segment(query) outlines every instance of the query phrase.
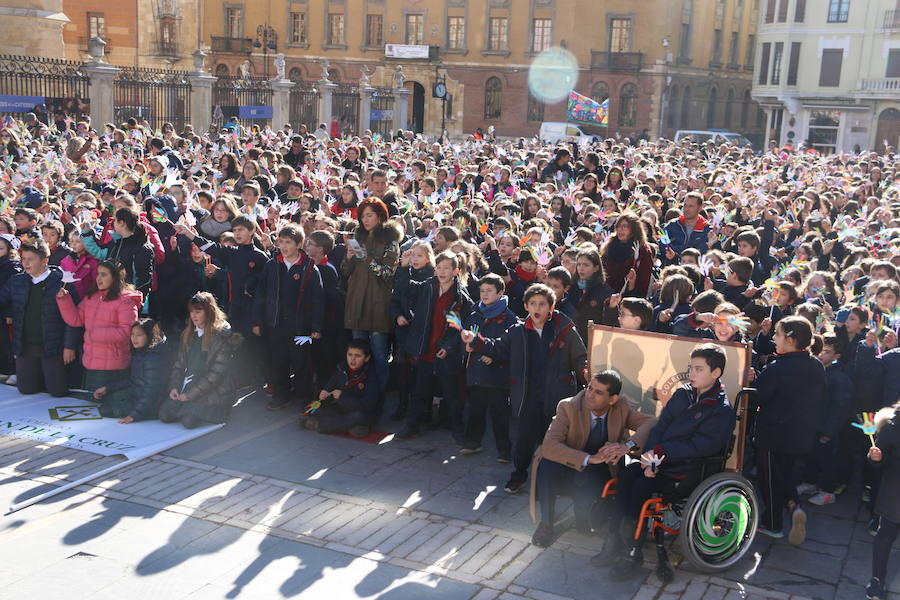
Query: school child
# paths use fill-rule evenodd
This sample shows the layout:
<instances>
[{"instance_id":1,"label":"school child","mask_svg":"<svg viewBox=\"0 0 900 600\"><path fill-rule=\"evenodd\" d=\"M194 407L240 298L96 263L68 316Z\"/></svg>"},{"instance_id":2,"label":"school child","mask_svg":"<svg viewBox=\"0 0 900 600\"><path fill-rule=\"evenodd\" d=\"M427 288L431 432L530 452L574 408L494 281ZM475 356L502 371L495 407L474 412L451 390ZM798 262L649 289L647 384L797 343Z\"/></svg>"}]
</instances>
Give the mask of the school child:
<instances>
[{"instance_id":1,"label":"school child","mask_svg":"<svg viewBox=\"0 0 900 600\"><path fill-rule=\"evenodd\" d=\"M575 394L578 385L585 385L587 378L587 351L571 320L554 310L555 296L550 288L542 284L534 284L525 291L524 299L528 314L527 319L510 327L502 336L490 339L466 329L460 334L469 351L479 352L496 360L504 360L509 364L510 376L511 429L513 433L513 458L514 470L503 489L512 494L518 493L527 482L528 472L534 450L541 442L559 401Z\"/></svg>"},{"instance_id":2,"label":"school child","mask_svg":"<svg viewBox=\"0 0 900 600\"><path fill-rule=\"evenodd\" d=\"M578 309L569 294L572 287L572 276L565 267L559 266L553 268L548 272L546 283L553 291L556 297L556 309L574 321L577 320Z\"/></svg>"},{"instance_id":3,"label":"school child","mask_svg":"<svg viewBox=\"0 0 900 600\"><path fill-rule=\"evenodd\" d=\"M524 306L524 294L530 285L536 282L538 262L533 250L525 245L519 252L514 268L509 270L509 280L507 284L507 292L510 302L510 309L520 318L524 318L527 313Z\"/></svg>"},{"instance_id":4,"label":"school child","mask_svg":"<svg viewBox=\"0 0 900 600\"><path fill-rule=\"evenodd\" d=\"M462 348L456 330L449 326L447 318L451 311L460 318L471 311L473 304L465 290L465 283L459 279L461 257L446 250L435 258L435 276L421 282L410 281L409 291L414 312L406 344L406 350L416 361L416 378L414 391L411 397L404 427L395 435L395 439L408 439L418 436L423 415L429 415L432 401L440 385L454 440L459 446L464 444L463 403L463 388L465 384Z\"/></svg>"},{"instance_id":5,"label":"school child","mask_svg":"<svg viewBox=\"0 0 900 600\"><path fill-rule=\"evenodd\" d=\"M654 307L653 316L654 320L652 330L659 333L671 334L674 321L680 316L689 314L692 310L690 302L694 294L694 286L691 280L685 275L673 273L663 280L659 296L659 303Z\"/></svg>"},{"instance_id":6,"label":"school child","mask_svg":"<svg viewBox=\"0 0 900 600\"><path fill-rule=\"evenodd\" d=\"M40 229L42 237L47 244L51 253L49 261L49 265L59 266L64 259L72 255L72 250L62 241L64 236L64 226L59 220L51 220L42 223Z\"/></svg>"},{"instance_id":7,"label":"school child","mask_svg":"<svg viewBox=\"0 0 900 600\"><path fill-rule=\"evenodd\" d=\"M812 451L818 424L813 417L822 405L826 383L825 372L821 362L809 354L813 333L811 323L800 317L792 316L783 319L776 325L774 338L777 354L755 380L758 409L755 422L754 441L757 471L764 508L757 531L774 538L783 538L783 514L786 508L791 516L791 527L788 537L790 544L799 545L805 540L807 517L801 506L793 474L797 461Z\"/></svg>"},{"instance_id":8,"label":"school child","mask_svg":"<svg viewBox=\"0 0 900 600\"><path fill-rule=\"evenodd\" d=\"M93 397L101 402L100 412L105 417L117 418L119 424L128 424L133 422L155 418L166 381L166 371L167 363L165 339L158 324L153 319L145 318L132 323L130 335L132 348L129 377L112 381L94 391Z\"/></svg>"},{"instance_id":9,"label":"school child","mask_svg":"<svg viewBox=\"0 0 900 600\"><path fill-rule=\"evenodd\" d=\"M37 227L40 217L36 211L30 208L20 207L15 209L13 217L16 229L15 234L23 244L27 241L41 238L41 233Z\"/></svg>"},{"instance_id":10,"label":"school child","mask_svg":"<svg viewBox=\"0 0 900 600\"><path fill-rule=\"evenodd\" d=\"M600 252L595 249L583 249L578 256L576 264L576 274L571 291L572 301L577 307L577 315L575 320L576 328L583 341L587 341L587 326L589 321L599 324L603 323L603 312L609 298L614 292L606 285Z\"/></svg>"},{"instance_id":11,"label":"school child","mask_svg":"<svg viewBox=\"0 0 900 600\"><path fill-rule=\"evenodd\" d=\"M715 314L716 308L724 302L722 295L714 290L707 290L697 295L691 302L691 312L676 318L672 328L673 334L684 337L696 337L712 339L714 336L711 330L717 320Z\"/></svg>"},{"instance_id":12,"label":"school child","mask_svg":"<svg viewBox=\"0 0 900 600\"><path fill-rule=\"evenodd\" d=\"M0 234L0 290L15 275L23 271L19 261L18 250L21 244L18 239L10 233ZM15 371L15 363L12 348L12 328L4 322L0 326L0 380L7 380Z\"/></svg>"},{"instance_id":13,"label":"school child","mask_svg":"<svg viewBox=\"0 0 900 600\"><path fill-rule=\"evenodd\" d=\"M823 307L827 305L834 311L838 311L840 307L840 293L837 288L834 274L824 271L814 271L808 277L803 287L802 296L807 302L811 302Z\"/></svg>"},{"instance_id":14,"label":"school child","mask_svg":"<svg viewBox=\"0 0 900 600\"><path fill-rule=\"evenodd\" d=\"M324 315L322 337L313 342L312 351L313 362L318 387L324 385L330 377L335 365L340 362L340 349L346 346L346 338L344 326L344 306L346 295L338 268L329 261L328 256L334 246L334 237L327 231L318 230L310 233L306 241L306 253L317 267L322 280L324 304Z\"/></svg>"},{"instance_id":15,"label":"school child","mask_svg":"<svg viewBox=\"0 0 900 600\"><path fill-rule=\"evenodd\" d=\"M877 435L874 446L869 448L867 454L868 462L881 471L881 488L883 493L879 494L875 507L876 512L880 519L880 526L873 542L872 577L866 589L866 598L873 600L886 600L887 564L890 557L892 548L900 530L900 512L897 498L900 491L900 401L890 407L880 410L875 416Z\"/></svg>"},{"instance_id":16,"label":"school child","mask_svg":"<svg viewBox=\"0 0 900 600\"><path fill-rule=\"evenodd\" d=\"M761 237L754 231L746 231L739 234L736 238L738 253L741 257L750 258L754 263L751 280L755 286L760 287L778 263L770 254L770 249L775 237L775 221L777 214L774 209L766 209L763 219L763 232Z\"/></svg>"},{"instance_id":17,"label":"school child","mask_svg":"<svg viewBox=\"0 0 900 600\"><path fill-rule=\"evenodd\" d=\"M179 422L188 429L211 423L225 423L237 398L236 388L232 374L234 354L240 344L240 335L231 330L213 295L207 292L198 292L189 302L189 315L187 325L182 334L169 382L169 393L160 406L159 419L166 423Z\"/></svg>"},{"instance_id":18,"label":"school child","mask_svg":"<svg viewBox=\"0 0 900 600\"><path fill-rule=\"evenodd\" d=\"M79 231L74 230L69 233L69 246L73 253L63 258L60 264L61 270L71 273L77 281L70 284L79 298L84 298L93 285L96 278L96 272L99 261L87 252Z\"/></svg>"},{"instance_id":19,"label":"school child","mask_svg":"<svg viewBox=\"0 0 900 600\"><path fill-rule=\"evenodd\" d=\"M482 451L482 441L486 426L487 415L490 414L498 459L501 464L511 463L511 444L509 436L509 365L502 360L497 360L478 352L471 352L467 359L466 379L468 394L468 416L465 427L465 439L460 453L464 455L475 454ZM477 330L484 336L494 338L502 336L510 327L517 323L517 318L508 307L508 298L504 295L505 285L501 277L495 274L487 274L479 280L480 301L463 322L465 330Z\"/></svg>"},{"instance_id":20,"label":"school child","mask_svg":"<svg viewBox=\"0 0 900 600\"><path fill-rule=\"evenodd\" d=\"M714 289L722 293L724 299L742 310L752 300L753 292L748 296L747 292L755 263L750 258L739 257L727 262L726 275L723 279L713 279Z\"/></svg>"},{"instance_id":21,"label":"school child","mask_svg":"<svg viewBox=\"0 0 900 600\"><path fill-rule=\"evenodd\" d=\"M402 254L400 267L395 273L389 314L395 323L394 364L396 371L398 402L397 408L391 416L392 420L403 420L406 416L410 393L414 383L414 358L406 350L406 342L409 335L414 308L409 291L411 281L422 282L434 277L434 253L430 244L424 240L417 240Z\"/></svg>"},{"instance_id":22,"label":"school child","mask_svg":"<svg viewBox=\"0 0 900 600\"><path fill-rule=\"evenodd\" d=\"M615 311L615 315L606 317L607 321L623 329L648 331L652 324L653 308L649 301L642 298L627 297L621 298L614 296L610 303L609 311Z\"/></svg>"},{"instance_id":23,"label":"school child","mask_svg":"<svg viewBox=\"0 0 900 600\"><path fill-rule=\"evenodd\" d=\"M348 342L346 352L346 360L340 362L332 375L323 386L318 396L321 406L310 414L301 416L300 422L301 427L324 434L333 433L348 433L354 437L363 438L369 434L370 428L374 423L380 390L374 365L370 362L371 352L367 340L354 339Z\"/></svg>"},{"instance_id":24,"label":"school child","mask_svg":"<svg viewBox=\"0 0 900 600\"><path fill-rule=\"evenodd\" d=\"M280 253L265 264L254 299L252 333L264 341L267 357L268 382L271 386L273 397L266 408L270 410L282 410L293 400L291 393L291 377L293 373L293 391L303 400L311 400L313 396L311 353L314 341L320 339L324 326L324 294L319 269L303 250L305 236L301 227L293 223L283 226L279 231L277 241Z\"/></svg>"},{"instance_id":25,"label":"school child","mask_svg":"<svg viewBox=\"0 0 900 600\"><path fill-rule=\"evenodd\" d=\"M853 400L854 390L853 383L840 364L841 357L838 338L834 335L816 336L820 347L817 356L825 369L826 385L822 404L817 410L817 427L813 452L807 465L805 481L798 486L798 494L813 494L809 499L810 504L821 505L834 503L837 474L838 450L842 433L853 412Z\"/></svg>"}]
</instances>

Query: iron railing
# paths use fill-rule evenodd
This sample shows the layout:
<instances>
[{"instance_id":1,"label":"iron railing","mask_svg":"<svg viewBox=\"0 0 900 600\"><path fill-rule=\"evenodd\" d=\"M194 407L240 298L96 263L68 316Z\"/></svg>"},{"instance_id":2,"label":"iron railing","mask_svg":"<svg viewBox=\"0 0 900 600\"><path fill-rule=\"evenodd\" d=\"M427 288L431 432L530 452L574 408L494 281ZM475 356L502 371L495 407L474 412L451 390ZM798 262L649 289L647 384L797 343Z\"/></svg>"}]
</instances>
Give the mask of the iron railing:
<instances>
[{"instance_id":1,"label":"iron railing","mask_svg":"<svg viewBox=\"0 0 900 600\"><path fill-rule=\"evenodd\" d=\"M271 107L273 93L269 82L264 78L246 78L239 76L219 76L213 87L213 106L220 108L225 116L239 116L241 107ZM256 123L262 126L270 124L270 118L263 118L243 117L241 123Z\"/></svg>"},{"instance_id":2,"label":"iron railing","mask_svg":"<svg viewBox=\"0 0 900 600\"><path fill-rule=\"evenodd\" d=\"M339 123L340 129L342 135L352 135L358 133L359 119L360 96L358 86L344 84L340 84L333 90L332 97L332 118Z\"/></svg>"},{"instance_id":3,"label":"iron railing","mask_svg":"<svg viewBox=\"0 0 900 600\"><path fill-rule=\"evenodd\" d=\"M313 85L303 82L297 82L291 91L289 100L290 104L290 121L293 127L297 127L301 124L305 124L309 132L313 132L318 126L318 111L320 95L317 90Z\"/></svg>"},{"instance_id":4,"label":"iron railing","mask_svg":"<svg viewBox=\"0 0 900 600\"><path fill-rule=\"evenodd\" d=\"M146 68L123 68L116 75L114 81L114 119L117 124L121 123L132 117L148 123L152 129L159 130L165 122L171 123L180 132L190 120L190 101L191 85L186 72Z\"/></svg>"},{"instance_id":5,"label":"iron railing","mask_svg":"<svg viewBox=\"0 0 900 600\"><path fill-rule=\"evenodd\" d=\"M378 134L384 137L388 137L392 134L394 118L394 94L392 88L377 88L372 97L370 119L370 128L373 134Z\"/></svg>"},{"instance_id":6,"label":"iron railing","mask_svg":"<svg viewBox=\"0 0 900 600\"><path fill-rule=\"evenodd\" d=\"M82 63L57 59L11 55L0 55L0 94L42 98L43 102L34 106L24 106L14 113L36 112L42 121L47 122L46 114L55 110L62 110L72 117L89 114L89 78L84 70Z\"/></svg>"},{"instance_id":7,"label":"iron railing","mask_svg":"<svg viewBox=\"0 0 900 600\"><path fill-rule=\"evenodd\" d=\"M594 69L604 69L616 71L639 71L642 67L643 54L631 52L608 52L592 51L591 55L591 67Z\"/></svg>"}]
</instances>

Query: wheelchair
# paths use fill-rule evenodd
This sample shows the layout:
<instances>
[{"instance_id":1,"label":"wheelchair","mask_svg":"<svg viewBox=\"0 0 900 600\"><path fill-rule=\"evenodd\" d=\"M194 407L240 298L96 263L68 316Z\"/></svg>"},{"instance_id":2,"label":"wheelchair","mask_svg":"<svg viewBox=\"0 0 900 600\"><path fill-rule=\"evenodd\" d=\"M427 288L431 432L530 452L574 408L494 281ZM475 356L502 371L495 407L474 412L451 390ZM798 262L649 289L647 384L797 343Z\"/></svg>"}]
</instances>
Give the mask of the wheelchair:
<instances>
[{"instance_id":1,"label":"wheelchair","mask_svg":"<svg viewBox=\"0 0 900 600\"><path fill-rule=\"evenodd\" d=\"M634 533L634 540L639 541L645 532L655 540L658 561L657 574L664 580L670 580L673 575L665 546L666 536L674 536L677 550L693 568L703 573L714 573L726 570L743 558L754 541L760 509L752 484L739 473L742 462L745 424L743 418L748 397L756 390L745 388L735 398L735 409L738 419L734 436L722 455L698 460L695 464L699 464L699 482L690 489L678 482L672 488L645 501L642 507ZM616 479L611 479L605 485L601 496L606 499L615 494ZM729 467L730 457L734 465Z\"/></svg>"}]
</instances>

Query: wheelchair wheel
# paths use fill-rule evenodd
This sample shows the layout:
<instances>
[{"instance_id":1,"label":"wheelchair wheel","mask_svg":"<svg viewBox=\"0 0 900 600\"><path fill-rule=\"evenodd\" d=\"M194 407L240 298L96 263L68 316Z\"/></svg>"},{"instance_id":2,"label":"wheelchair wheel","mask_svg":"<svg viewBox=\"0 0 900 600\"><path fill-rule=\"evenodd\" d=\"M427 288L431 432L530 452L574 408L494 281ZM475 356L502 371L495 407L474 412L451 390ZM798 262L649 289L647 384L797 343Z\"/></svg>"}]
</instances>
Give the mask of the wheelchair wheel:
<instances>
[{"instance_id":1,"label":"wheelchair wheel","mask_svg":"<svg viewBox=\"0 0 900 600\"><path fill-rule=\"evenodd\" d=\"M682 509L682 521L677 543L680 551L695 569L704 572L715 572L725 570L737 562L746 554L754 539L758 521L759 507L752 485L743 477L736 473L722 472L703 480L694 490Z\"/></svg>"}]
</instances>

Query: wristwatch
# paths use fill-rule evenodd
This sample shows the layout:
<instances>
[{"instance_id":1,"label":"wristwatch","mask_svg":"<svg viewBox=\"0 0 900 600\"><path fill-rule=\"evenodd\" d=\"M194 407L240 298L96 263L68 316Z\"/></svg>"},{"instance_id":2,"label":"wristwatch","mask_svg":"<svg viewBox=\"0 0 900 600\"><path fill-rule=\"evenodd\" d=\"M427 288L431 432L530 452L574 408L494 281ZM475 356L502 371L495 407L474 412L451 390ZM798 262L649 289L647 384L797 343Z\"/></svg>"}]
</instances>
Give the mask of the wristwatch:
<instances>
[{"instance_id":1,"label":"wristwatch","mask_svg":"<svg viewBox=\"0 0 900 600\"><path fill-rule=\"evenodd\" d=\"M628 452L630 452L637 446L635 442L631 440L628 440L628 441L624 443L628 450Z\"/></svg>"}]
</instances>

